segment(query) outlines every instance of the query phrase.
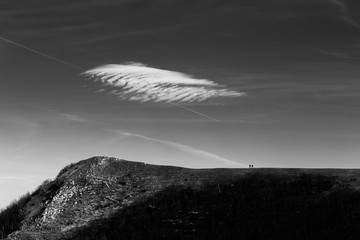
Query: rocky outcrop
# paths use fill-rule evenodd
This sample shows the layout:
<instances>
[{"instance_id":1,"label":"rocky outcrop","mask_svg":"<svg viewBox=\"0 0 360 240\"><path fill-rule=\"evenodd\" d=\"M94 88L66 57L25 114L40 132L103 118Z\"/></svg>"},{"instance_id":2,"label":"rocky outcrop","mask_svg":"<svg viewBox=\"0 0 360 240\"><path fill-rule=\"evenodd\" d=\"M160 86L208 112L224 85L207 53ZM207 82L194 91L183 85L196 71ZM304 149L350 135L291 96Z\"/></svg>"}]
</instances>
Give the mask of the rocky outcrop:
<instances>
[{"instance_id":1,"label":"rocky outcrop","mask_svg":"<svg viewBox=\"0 0 360 240\"><path fill-rule=\"evenodd\" d=\"M94 157L65 167L53 181L45 181L33 194L25 196L12 216L17 227L6 231L8 240L61 240L138 239L239 239L244 237L248 239L268 239L286 233L286 239L312 239L308 236L324 236L314 239L332 239L331 236L350 236L335 239L359 239L359 203L360 175L359 170L333 169L193 169L165 166L159 166L107 157ZM328 218L329 214L334 216L335 222ZM298 224L302 230L300 236Z\"/></svg>"},{"instance_id":2,"label":"rocky outcrop","mask_svg":"<svg viewBox=\"0 0 360 240\"><path fill-rule=\"evenodd\" d=\"M145 163L128 161L109 157L94 157L68 166L60 172L56 179L47 183L42 186L33 195L33 199L39 199L29 203L24 210L26 216L21 229L7 237L11 239L55 239L71 234L71 230L85 225L92 220L106 218L119 210L128 206L137 201L142 200L154 195L157 192L172 184L181 185L188 185L192 187L200 186L204 180L212 179L211 173L205 170L197 172L194 170L176 167L150 165ZM49 238L49 229L51 229L51 238Z\"/></svg>"}]
</instances>

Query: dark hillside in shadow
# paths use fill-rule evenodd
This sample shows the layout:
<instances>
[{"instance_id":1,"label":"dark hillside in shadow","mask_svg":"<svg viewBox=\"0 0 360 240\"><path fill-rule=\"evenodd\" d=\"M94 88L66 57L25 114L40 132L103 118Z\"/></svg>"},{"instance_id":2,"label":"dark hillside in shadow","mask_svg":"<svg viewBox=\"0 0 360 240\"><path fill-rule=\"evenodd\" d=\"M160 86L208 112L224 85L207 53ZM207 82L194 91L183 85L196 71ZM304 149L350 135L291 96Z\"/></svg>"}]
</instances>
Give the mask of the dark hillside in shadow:
<instances>
[{"instance_id":1,"label":"dark hillside in shadow","mask_svg":"<svg viewBox=\"0 0 360 240\"><path fill-rule=\"evenodd\" d=\"M182 186L171 186L145 201L133 205L106 219L93 221L86 227L80 229L67 240L100 239L224 239L262 239L266 240L311 239L360 239L360 192L351 188L348 181L337 177L309 174L302 174L296 177L255 173L229 181L208 184L200 189L195 189Z\"/></svg>"},{"instance_id":2,"label":"dark hillside in shadow","mask_svg":"<svg viewBox=\"0 0 360 240\"><path fill-rule=\"evenodd\" d=\"M325 239L360 239L360 171L355 169L279 169L275 168L259 169L192 169L168 166L159 166L102 156L98 156L72 164L63 169L54 180L44 181L33 193L25 195L0 212L0 238L10 240L70 240L165 239L246 239L282 240Z\"/></svg>"}]
</instances>

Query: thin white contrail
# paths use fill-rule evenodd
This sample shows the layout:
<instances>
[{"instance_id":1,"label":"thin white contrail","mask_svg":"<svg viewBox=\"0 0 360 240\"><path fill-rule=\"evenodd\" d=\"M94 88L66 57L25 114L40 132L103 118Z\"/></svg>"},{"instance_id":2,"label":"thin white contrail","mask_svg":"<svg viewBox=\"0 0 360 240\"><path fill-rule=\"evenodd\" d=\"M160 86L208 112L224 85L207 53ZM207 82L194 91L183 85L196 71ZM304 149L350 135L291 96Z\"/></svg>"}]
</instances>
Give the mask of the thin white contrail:
<instances>
[{"instance_id":1,"label":"thin white contrail","mask_svg":"<svg viewBox=\"0 0 360 240\"><path fill-rule=\"evenodd\" d=\"M214 118L199 112L184 106L169 102L168 103L175 106L179 108L182 108L189 111L204 117L211 120L215 121L220 122L221 120Z\"/></svg>"},{"instance_id":2,"label":"thin white contrail","mask_svg":"<svg viewBox=\"0 0 360 240\"><path fill-rule=\"evenodd\" d=\"M18 43L6 38L2 37L0 37L0 40L2 40L6 42L10 43L24 49L42 56L47 58L65 65L67 65L77 69L83 70L87 71L86 70L85 68L71 63L60 59L49 55L40 51L34 49Z\"/></svg>"},{"instance_id":3,"label":"thin white contrail","mask_svg":"<svg viewBox=\"0 0 360 240\"><path fill-rule=\"evenodd\" d=\"M39 55L57 62L83 71L87 71L87 69L78 65L65 61L56 57L51 56L47 54L37 50L24 45L11 40L0 36L0 40L1 40L19 47ZM173 105L179 108L181 108L196 114L200 116L204 117L210 120L219 122L220 120L214 118L199 112L191 109L184 106L169 102L169 104Z\"/></svg>"}]
</instances>

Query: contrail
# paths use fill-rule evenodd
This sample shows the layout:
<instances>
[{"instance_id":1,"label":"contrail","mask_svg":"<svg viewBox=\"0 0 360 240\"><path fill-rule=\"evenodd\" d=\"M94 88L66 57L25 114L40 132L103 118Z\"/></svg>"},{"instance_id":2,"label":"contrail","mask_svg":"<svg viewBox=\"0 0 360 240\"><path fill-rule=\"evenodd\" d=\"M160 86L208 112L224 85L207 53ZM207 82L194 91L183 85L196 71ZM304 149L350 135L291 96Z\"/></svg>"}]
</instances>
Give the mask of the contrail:
<instances>
[{"instance_id":1,"label":"contrail","mask_svg":"<svg viewBox=\"0 0 360 240\"><path fill-rule=\"evenodd\" d=\"M10 43L24 49L42 56L57 62L65 65L70 66L77 69L83 70L87 71L86 70L85 68L68 62L55 57L51 56L47 54L34 49L18 43L6 38L2 37L0 37L0 40Z\"/></svg>"},{"instance_id":2,"label":"contrail","mask_svg":"<svg viewBox=\"0 0 360 240\"><path fill-rule=\"evenodd\" d=\"M16 42L6 38L0 36L0 40L14 45L24 49L31 52L39 55L59 63L84 71L87 71L87 69L78 65L65 61L56 57L51 56L45 53L32 48ZM183 106L176 104L168 102L170 104L175 106L179 108L181 108L196 114L200 116L204 117L210 120L219 122L220 120L214 118L199 112Z\"/></svg>"},{"instance_id":3,"label":"contrail","mask_svg":"<svg viewBox=\"0 0 360 240\"><path fill-rule=\"evenodd\" d=\"M215 121L220 122L221 120L214 118L199 112L191 109L184 106L169 102L168 103L175 106L179 108L182 108L189 111L204 117L211 120Z\"/></svg>"},{"instance_id":4,"label":"contrail","mask_svg":"<svg viewBox=\"0 0 360 240\"><path fill-rule=\"evenodd\" d=\"M115 129L103 129L103 130L108 132L115 133L114 132L127 137L135 137L150 141L157 142L177 149L191 154L203 157L220 162L229 166L229 165L233 167L244 167L244 164L238 163L215 154L199 149L186 145L175 142L155 138L133 133L125 132Z\"/></svg>"}]
</instances>

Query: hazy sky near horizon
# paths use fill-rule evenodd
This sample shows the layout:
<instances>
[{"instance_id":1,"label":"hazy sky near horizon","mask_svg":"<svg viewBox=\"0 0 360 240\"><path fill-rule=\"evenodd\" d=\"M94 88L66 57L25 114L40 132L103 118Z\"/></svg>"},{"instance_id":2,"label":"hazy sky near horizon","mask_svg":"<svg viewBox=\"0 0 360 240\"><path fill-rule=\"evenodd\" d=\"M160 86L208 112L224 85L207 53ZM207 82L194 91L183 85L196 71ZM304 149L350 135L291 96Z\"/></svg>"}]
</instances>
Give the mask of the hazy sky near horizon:
<instances>
[{"instance_id":1,"label":"hazy sky near horizon","mask_svg":"<svg viewBox=\"0 0 360 240\"><path fill-rule=\"evenodd\" d=\"M360 91L360 2L355 0L156 0L152 1L138 0L31 0L1 0L0 5L0 38L0 59L0 209L21 194L31 190L46 178L54 178L59 170L66 165L96 155L107 155L130 160L189 167L228 167L253 165L258 167L360 168ZM138 63L152 68L182 73L195 79L203 79L214 82L223 88L240 94L235 97L217 97L198 102L179 103L182 108L163 102L139 102L121 98L92 81L81 73L103 65ZM70 64L63 64L5 41L7 39ZM185 109L185 107L219 120L215 121Z\"/></svg>"}]
</instances>

